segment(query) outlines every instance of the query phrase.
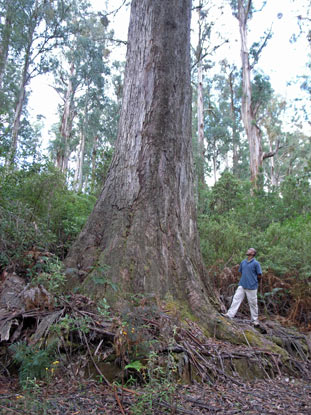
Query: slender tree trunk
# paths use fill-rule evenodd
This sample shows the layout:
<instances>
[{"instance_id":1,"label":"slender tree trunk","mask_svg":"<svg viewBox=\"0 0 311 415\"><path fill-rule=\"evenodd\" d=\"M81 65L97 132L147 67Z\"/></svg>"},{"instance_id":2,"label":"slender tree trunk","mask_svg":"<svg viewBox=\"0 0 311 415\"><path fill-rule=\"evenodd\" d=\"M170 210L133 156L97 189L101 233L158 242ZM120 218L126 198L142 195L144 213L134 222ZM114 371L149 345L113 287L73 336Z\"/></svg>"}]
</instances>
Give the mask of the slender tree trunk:
<instances>
[{"instance_id":1,"label":"slender tree trunk","mask_svg":"<svg viewBox=\"0 0 311 415\"><path fill-rule=\"evenodd\" d=\"M96 173L96 162L97 152L98 140L98 136L95 136L94 139L92 152L92 156L91 167L92 165L91 172L91 193L94 193L95 189Z\"/></svg>"},{"instance_id":2,"label":"slender tree trunk","mask_svg":"<svg viewBox=\"0 0 311 415\"><path fill-rule=\"evenodd\" d=\"M61 144L57 152L56 160L56 164L60 171L64 173L68 170L69 155L69 144L72 127L73 117L74 119L73 108L73 94L74 96L72 78L74 76L75 70L74 64L72 62L70 69L70 74L66 93L62 118L60 129L60 133L62 140Z\"/></svg>"},{"instance_id":3,"label":"slender tree trunk","mask_svg":"<svg viewBox=\"0 0 311 415\"><path fill-rule=\"evenodd\" d=\"M229 79L230 101L230 114L232 122L232 147L233 151L232 170L234 175L237 175L238 169L239 153L238 149L239 137L235 112L234 97L234 91L233 70L229 75Z\"/></svg>"},{"instance_id":4,"label":"slender tree trunk","mask_svg":"<svg viewBox=\"0 0 311 415\"><path fill-rule=\"evenodd\" d=\"M275 170L275 162L274 157L270 157L270 167L271 183L272 187L276 188L278 184L278 183ZM272 142L273 141L269 140L269 149L272 154L273 151Z\"/></svg>"},{"instance_id":5,"label":"slender tree trunk","mask_svg":"<svg viewBox=\"0 0 311 415\"><path fill-rule=\"evenodd\" d=\"M75 187L77 192L81 192L82 191L83 179L83 166L84 158L85 138L85 132L84 128L81 128L80 136L79 151L78 149L77 165L74 179Z\"/></svg>"},{"instance_id":6,"label":"slender tree trunk","mask_svg":"<svg viewBox=\"0 0 311 415\"><path fill-rule=\"evenodd\" d=\"M261 132L256 122L252 107L251 69L249 59L249 53L247 43L247 22L251 5L251 0L246 1L247 5L244 7L243 0L238 0L238 17L241 41L242 76L242 118L249 144L251 181L253 182L254 187L257 187L257 181L260 169L262 165L263 159L261 140Z\"/></svg>"},{"instance_id":7,"label":"slender tree trunk","mask_svg":"<svg viewBox=\"0 0 311 415\"><path fill-rule=\"evenodd\" d=\"M83 177L84 152L85 146L85 140L86 138L85 133L88 123L88 115L89 93L89 86L88 84L85 100L84 112L82 122L81 128L80 139L78 154L77 167L75 176L74 181L76 186L76 190L78 191L82 191Z\"/></svg>"},{"instance_id":8,"label":"slender tree trunk","mask_svg":"<svg viewBox=\"0 0 311 415\"><path fill-rule=\"evenodd\" d=\"M214 180L214 184L216 184L217 180L217 156L214 155L212 161L213 159L213 172Z\"/></svg>"},{"instance_id":9,"label":"slender tree trunk","mask_svg":"<svg viewBox=\"0 0 311 415\"><path fill-rule=\"evenodd\" d=\"M3 79L5 72L7 61L9 49L12 30L13 15L12 10L12 3L8 2L7 6L5 22L2 31L3 34L0 46L0 90L2 89L3 83Z\"/></svg>"},{"instance_id":10,"label":"slender tree trunk","mask_svg":"<svg viewBox=\"0 0 311 415\"><path fill-rule=\"evenodd\" d=\"M25 49L24 62L20 84L18 99L17 100L12 129L10 149L6 161L6 166L10 168L14 167L16 153L18 145L18 136L20 128L22 111L25 101L26 91L26 87L30 79L29 68L31 63L32 57L32 46L33 46L35 30L38 23L38 16L37 12L38 8L38 0L36 0L35 5L35 10L32 15L33 19L27 28L28 28L27 37L25 45Z\"/></svg>"},{"instance_id":11,"label":"slender tree trunk","mask_svg":"<svg viewBox=\"0 0 311 415\"><path fill-rule=\"evenodd\" d=\"M18 136L20 128L21 118L23 108L25 100L26 86L29 81L29 76L28 72L30 63L30 46L26 52L25 56L24 63L20 85L18 98L15 110L14 119L12 128L10 148L6 160L6 167L13 168L15 162L15 158L17 150L18 142Z\"/></svg>"},{"instance_id":12,"label":"slender tree trunk","mask_svg":"<svg viewBox=\"0 0 311 415\"><path fill-rule=\"evenodd\" d=\"M217 315L209 302L203 280L204 272L199 247L193 189L191 134L190 42L190 24L191 0L132 0L128 43L127 62L122 110L115 152L102 192L86 225L70 251L66 261L70 287L82 284L82 290L100 298L104 293L94 281L94 276L104 273L104 277L118 286L117 294L109 290L109 302L116 303L123 300L128 293L145 293L163 299L170 295L176 300L188 305L193 313L206 322Z\"/></svg>"}]
</instances>

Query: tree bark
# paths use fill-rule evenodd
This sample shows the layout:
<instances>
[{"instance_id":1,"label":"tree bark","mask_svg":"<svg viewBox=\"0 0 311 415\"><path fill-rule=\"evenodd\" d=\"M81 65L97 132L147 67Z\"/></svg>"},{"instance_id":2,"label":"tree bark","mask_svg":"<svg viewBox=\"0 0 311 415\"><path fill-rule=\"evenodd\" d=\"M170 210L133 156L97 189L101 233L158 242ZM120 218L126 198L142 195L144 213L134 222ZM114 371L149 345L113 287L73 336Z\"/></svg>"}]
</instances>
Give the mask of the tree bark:
<instances>
[{"instance_id":1,"label":"tree bark","mask_svg":"<svg viewBox=\"0 0 311 415\"><path fill-rule=\"evenodd\" d=\"M24 60L24 64L22 74L18 96L14 115L14 119L12 128L10 148L6 160L6 167L13 168L15 163L15 158L17 150L19 130L20 130L21 118L25 100L26 86L29 81L29 76L28 72L30 63L30 45L26 51ZM32 38L31 41L32 44Z\"/></svg>"},{"instance_id":2,"label":"tree bark","mask_svg":"<svg viewBox=\"0 0 311 415\"><path fill-rule=\"evenodd\" d=\"M5 72L9 49L11 36L12 32L13 16L12 3L8 1L7 6L6 15L4 25L2 32L3 34L0 46L0 90L2 89L3 79Z\"/></svg>"},{"instance_id":3,"label":"tree bark","mask_svg":"<svg viewBox=\"0 0 311 415\"><path fill-rule=\"evenodd\" d=\"M62 141L60 146L57 152L56 159L56 165L63 174L67 171L69 158L69 144L72 127L73 117L74 119L73 108L73 101L74 91L72 82L72 78L75 72L75 68L72 62L70 69L70 74L65 98L64 107L60 129L60 133Z\"/></svg>"},{"instance_id":4,"label":"tree bark","mask_svg":"<svg viewBox=\"0 0 311 415\"><path fill-rule=\"evenodd\" d=\"M204 130L204 117L203 94L203 78L202 63L200 60L198 63L198 82L197 91L198 95L197 100L197 107L198 129L198 148L199 152L198 157L199 161L198 172L198 181L199 187L204 188L205 186L204 170L205 158Z\"/></svg>"},{"instance_id":5,"label":"tree bark","mask_svg":"<svg viewBox=\"0 0 311 415\"><path fill-rule=\"evenodd\" d=\"M77 165L74 179L75 187L75 188L77 192L81 192L82 191L83 181L83 166L84 158L85 138L85 133L84 128L82 128L80 134L80 140L78 153L77 158Z\"/></svg>"},{"instance_id":6,"label":"tree bark","mask_svg":"<svg viewBox=\"0 0 311 415\"><path fill-rule=\"evenodd\" d=\"M197 110L198 132L198 176L199 198L200 201L200 189L204 189L205 185L204 169L205 161L205 154L204 131L204 114L203 91L203 66L202 58L203 44L204 40L202 37L202 23L201 10L203 5L201 0L198 7L198 44L196 50L197 69L198 73L197 88ZM199 207L201 204L199 202Z\"/></svg>"},{"instance_id":7,"label":"tree bark","mask_svg":"<svg viewBox=\"0 0 311 415\"><path fill-rule=\"evenodd\" d=\"M91 193L94 193L95 189L96 175L96 164L97 152L98 142L98 138L97 134L94 138L92 151L91 164L91 186L90 184Z\"/></svg>"},{"instance_id":8,"label":"tree bark","mask_svg":"<svg viewBox=\"0 0 311 415\"><path fill-rule=\"evenodd\" d=\"M232 164L232 168L233 174L237 176L238 169L239 153L238 145L239 141L239 134L238 130L236 117L235 112L236 112L235 108L234 99L234 79L233 70L232 70L229 75L228 80L230 95L230 114L232 122L232 147L233 153Z\"/></svg>"},{"instance_id":9,"label":"tree bark","mask_svg":"<svg viewBox=\"0 0 311 415\"><path fill-rule=\"evenodd\" d=\"M276 188L278 186L278 182L276 177L275 168L274 157L271 157L270 160L270 168L271 184L273 188ZM273 142L269 141L269 149L271 153L273 152L272 143Z\"/></svg>"},{"instance_id":10,"label":"tree bark","mask_svg":"<svg viewBox=\"0 0 311 415\"><path fill-rule=\"evenodd\" d=\"M109 291L109 300L112 304L125 298L127 293L142 293L163 299L168 296L187 305L195 315L206 321L213 318L216 314L208 299L204 281L204 270L199 248L193 188L191 133L190 43L190 22L191 0L132 0L123 102L115 153L101 194L87 223L66 259L67 271L71 288L81 284L84 291L98 297L106 295L93 278L99 274L112 284L117 284L118 290L114 297L113 290Z\"/></svg>"},{"instance_id":11,"label":"tree bark","mask_svg":"<svg viewBox=\"0 0 311 415\"><path fill-rule=\"evenodd\" d=\"M83 116L81 122L80 140L78 153L77 158L77 165L74 180L76 191L80 192L82 191L83 181L83 173L84 155L86 135L86 130L88 123L88 115L89 93L89 89L90 87L88 83L85 100L84 111Z\"/></svg>"},{"instance_id":12,"label":"tree bark","mask_svg":"<svg viewBox=\"0 0 311 415\"><path fill-rule=\"evenodd\" d=\"M242 77L242 118L249 144L251 181L253 182L254 187L257 187L257 180L263 160L261 138L261 131L257 125L252 105L251 69L249 58L249 54L247 42L247 22L252 1L248 0L245 7L243 0L238 0L238 17L241 42Z\"/></svg>"}]
</instances>

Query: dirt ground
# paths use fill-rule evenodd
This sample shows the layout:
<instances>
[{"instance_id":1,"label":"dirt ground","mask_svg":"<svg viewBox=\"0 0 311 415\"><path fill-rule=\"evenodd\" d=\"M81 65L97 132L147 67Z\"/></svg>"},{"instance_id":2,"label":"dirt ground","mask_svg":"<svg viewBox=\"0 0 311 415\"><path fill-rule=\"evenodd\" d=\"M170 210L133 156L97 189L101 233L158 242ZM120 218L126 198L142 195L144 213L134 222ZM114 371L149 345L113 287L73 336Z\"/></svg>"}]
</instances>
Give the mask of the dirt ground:
<instances>
[{"instance_id":1,"label":"dirt ground","mask_svg":"<svg viewBox=\"0 0 311 415\"><path fill-rule=\"evenodd\" d=\"M77 380L73 382L60 378L55 378L51 384L41 384L39 388L35 388L27 392L19 388L17 379L10 379L3 377L0 382L0 415L7 415L104 415L120 414L133 415L187 414L191 415L208 414L230 415L234 414L253 415L284 415L311 415L311 386L310 382L288 377L280 377L272 379L260 380L250 383L243 383L238 378L236 382L216 383L212 385L194 383L187 386L178 385L173 395L165 398L165 394L153 394L141 388L136 389L116 390L93 381ZM145 401L144 405L138 405ZM162 395L162 400L158 397Z\"/></svg>"}]
</instances>

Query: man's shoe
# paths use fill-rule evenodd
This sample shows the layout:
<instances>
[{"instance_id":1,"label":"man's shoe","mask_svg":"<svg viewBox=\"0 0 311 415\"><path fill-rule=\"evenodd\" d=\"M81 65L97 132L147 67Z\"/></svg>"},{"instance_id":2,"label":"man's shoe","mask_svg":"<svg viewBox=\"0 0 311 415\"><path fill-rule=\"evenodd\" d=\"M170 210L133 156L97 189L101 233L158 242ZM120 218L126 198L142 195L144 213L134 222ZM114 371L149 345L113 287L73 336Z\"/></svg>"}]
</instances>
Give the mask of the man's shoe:
<instances>
[{"instance_id":1,"label":"man's shoe","mask_svg":"<svg viewBox=\"0 0 311 415\"><path fill-rule=\"evenodd\" d=\"M259 331L259 332L263 334L267 334L267 331L265 327L259 324L259 322L254 322L253 325L255 329Z\"/></svg>"},{"instance_id":2,"label":"man's shoe","mask_svg":"<svg viewBox=\"0 0 311 415\"><path fill-rule=\"evenodd\" d=\"M233 319L226 313L221 313L222 316L230 319L231 320Z\"/></svg>"}]
</instances>

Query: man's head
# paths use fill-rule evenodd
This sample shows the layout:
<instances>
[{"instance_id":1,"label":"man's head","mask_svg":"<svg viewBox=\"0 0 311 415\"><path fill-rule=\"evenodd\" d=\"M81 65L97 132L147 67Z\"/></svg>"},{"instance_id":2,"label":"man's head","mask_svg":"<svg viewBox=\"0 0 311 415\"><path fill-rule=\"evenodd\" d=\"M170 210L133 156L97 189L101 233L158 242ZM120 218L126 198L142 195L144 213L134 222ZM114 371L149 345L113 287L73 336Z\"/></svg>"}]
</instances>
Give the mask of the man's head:
<instances>
[{"instance_id":1,"label":"man's head","mask_svg":"<svg viewBox=\"0 0 311 415\"><path fill-rule=\"evenodd\" d=\"M253 248L249 248L247 251L246 256L247 254L247 257L251 258L255 257L256 253L256 250Z\"/></svg>"}]
</instances>

